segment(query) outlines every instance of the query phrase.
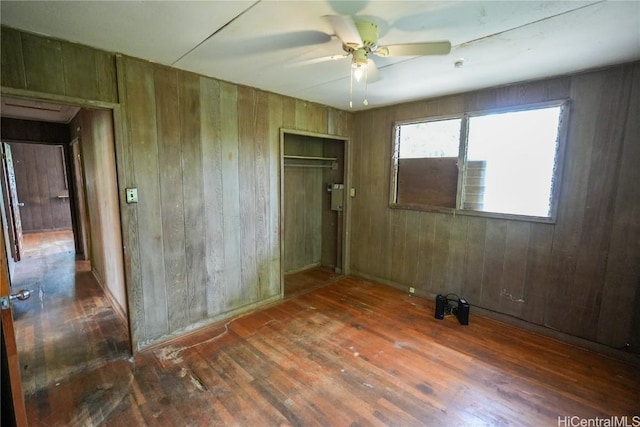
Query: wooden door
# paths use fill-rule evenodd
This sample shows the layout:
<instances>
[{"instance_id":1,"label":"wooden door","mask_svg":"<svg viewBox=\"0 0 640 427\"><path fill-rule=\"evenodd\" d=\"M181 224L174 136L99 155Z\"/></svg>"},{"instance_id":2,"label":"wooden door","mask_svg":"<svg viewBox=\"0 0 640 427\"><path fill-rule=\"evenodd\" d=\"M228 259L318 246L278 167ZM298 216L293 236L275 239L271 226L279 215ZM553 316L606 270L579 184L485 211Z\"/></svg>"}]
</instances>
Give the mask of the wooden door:
<instances>
[{"instance_id":1,"label":"wooden door","mask_svg":"<svg viewBox=\"0 0 640 427\"><path fill-rule=\"evenodd\" d=\"M27 426L26 412L20 375L20 367L14 330L12 309L9 301L10 291L10 283L8 273L7 256L5 248L0 248L0 296L4 302L0 311L1 315L1 327L2 388L2 424L22 426ZM0 226L0 241L4 241L4 229ZM5 391L10 395L11 399L5 399ZM9 405L8 409L5 405Z\"/></svg>"},{"instance_id":2,"label":"wooden door","mask_svg":"<svg viewBox=\"0 0 640 427\"><path fill-rule=\"evenodd\" d=\"M30 143L19 143L13 142L9 143L16 185L18 189L20 205L20 216L23 232L68 229L72 227L71 214L69 199L70 194L67 176L65 153L63 145L54 145Z\"/></svg>"},{"instance_id":3,"label":"wooden door","mask_svg":"<svg viewBox=\"0 0 640 427\"><path fill-rule=\"evenodd\" d=\"M9 217L10 226L13 232L10 237L13 258L18 262L21 258L23 249L22 230L22 225L20 213L20 203L18 198L15 174L10 146L6 143L2 143L3 167L7 189L7 200L9 209L8 213Z\"/></svg>"}]
</instances>

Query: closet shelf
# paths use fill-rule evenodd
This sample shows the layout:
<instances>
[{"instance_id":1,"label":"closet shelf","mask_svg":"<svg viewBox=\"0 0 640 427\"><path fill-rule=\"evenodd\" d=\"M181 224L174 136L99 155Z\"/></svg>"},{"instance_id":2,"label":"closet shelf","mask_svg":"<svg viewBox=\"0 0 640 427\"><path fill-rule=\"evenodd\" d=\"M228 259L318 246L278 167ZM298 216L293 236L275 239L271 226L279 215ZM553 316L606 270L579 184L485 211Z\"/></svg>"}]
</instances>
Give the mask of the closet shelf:
<instances>
[{"instance_id":1,"label":"closet shelf","mask_svg":"<svg viewBox=\"0 0 640 427\"><path fill-rule=\"evenodd\" d=\"M290 155L283 155L284 159L288 159L307 160L328 161L332 162L337 161L337 158L324 157L310 156Z\"/></svg>"}]
</instances>

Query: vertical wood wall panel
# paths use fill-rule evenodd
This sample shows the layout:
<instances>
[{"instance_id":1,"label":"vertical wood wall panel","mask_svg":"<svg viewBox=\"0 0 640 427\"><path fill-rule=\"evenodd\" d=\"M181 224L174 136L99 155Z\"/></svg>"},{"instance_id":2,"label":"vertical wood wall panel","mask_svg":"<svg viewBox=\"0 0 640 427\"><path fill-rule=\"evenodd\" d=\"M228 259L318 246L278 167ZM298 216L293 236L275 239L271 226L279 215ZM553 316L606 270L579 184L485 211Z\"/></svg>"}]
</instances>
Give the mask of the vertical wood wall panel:
<instances>
[{"instance_id":1,"label":"vertical wood wall panel","mask_svg":"<svg viewBox=\"0 0 640 427\"><path fill-rule=\"evenodd\" d=\"M575 334L595 340L600 309L611 234L615 199L610 195L615 194L618 183L618 166L621 160L622 146L621 142L625 131L624 125L629 107L629 100L631 69L618 69L602 72L607 88L601 95L596 113L597 126L594 132L588 181L589 186L585 201L585 210L574 279L574 313L582 319L578 324L574 324Z\"/></svg>"},{"instance_id":2,"label":"vertical wood wall panel","mask_svg":"<svg viewBox=\"0 0 640 427\"><path fill-rule=\"evenodd\" d=\"M200 107L201 139L204 222L204 260L206 274L204 286L205 290L206 313L216 313L224 310L226 298L226 288L235 284L232 280L237 274L230 273L230 269L239 270L238 254L230 250L229 240L238 236L239 230L231 220L233 218L231 205L226 192L237 190L237 152L232 151L237 144L233 137L237 125L236 121L223 122L221 117L223 94L223 87L214 80L200 77Z\"/></svg>"},{"instance_id":3,"label":"vertical wood wall panel","mask_svg":"<svg viewBox=\"0 0 640 427\"><path fill-rule=\"evenodd\" d=\"M164 67L154 67L154 80L156 109L158 164L162 229L163 265L168 305L169 330L177 330L188 325L186 255L185 226L183 189L182 150L181 143L178 86L178 72Z\"/></svg>"},{"instance_id":4,"label":"vertical wood wall panel","mask_svg":"<svg viewBox=\"0 0 640 427\"><path fill-rule=\"evenodd\" d=\"M35 154L34 158L36 162L36 170L39 171L35 174L40 195L44 195L51 196L51 189L48 177L46 172L47 168L47 159L34 153ZM40 210L42 222L39 224L40 228L38 229L45 229L46 225L52 223L52 214L51 210L47 209L41 203L41 208Z\"/></svg>"},{"instance_id":5,"label":"vertical wood wall panel","mask_svg":"<svg viewBox=\"0 0 640 427\"><path fill-rule=\"evenodd\" d=\"M545 325L555 328L559 328L576 333L582 319L576 319L573 311L565 308L587 301L589 290L577 288L575 283L576 271L585 217L587 196L589 191L589 180L591 159L595 135L598 127L599 104L607 83L603 73L591 73L574 77L571 90L572 105L569 132L570 136L566 147L564 175L561 184L557 224L554 230L554 237L551 258L551 277L555 285L550 287L547 302L549 306L545 313Z\"/></svg>"},{"instance_id":6,"label":"vertical wood wall panel","mask_svg":"<svg viewBox=\"0 0 640 427\"><path fill-rule=\"evenodd\" d=\"M189 323L206 318L207 310L206 298L205 229L204 193L202 147L204 140L201 136L200 77L191 74L182 73L178 74L178 88L181 144L182 150L182 184L186 266L187 310Z\"/></svg>"},{"instance_id":7,"label":"vertical wood wall panel","mask_svg":"<svg viewBox=\"0 0 640 427\"><path fill-rule=\"evenodd\" d=\"M403 254L401 270L402 283L406 283L413 287L416 285L416 274L419 258L415 257L415 254L418 253L420 236L417 232L412 233L408 233L403 246ZM420 224L420 215L415 212L407 212L404 225L407 230L419 230Z\"/></svg>"},{"instance_id":8,"label":"vertical wood wall panel","mask_svg":"<svg viewBox=\"0 0 640 427\"><path fill-rule=\"evenodd\" d=\"M306 268L321 263L322 247L322 222L323 170L318 168L289 167L285 165L284 172L284 231L285 235L284 248L284 273ZM293 134L286 134L284 144L284 153L288 155L311 156L323 156L323 144L321 139Z\"/></svg>"},{"instance_id":9,"label":"vertical wood wall panel","mask_svg":"<svg viewBox=\"0 0 640 427\"><path fill-rule=\"evenodd\" d=\"M238 108L233 108L225 114L225 106L238 106L238 87L224 83L220 83L221 93L219 109L220 117L221 138L223 157L223 181L224 221L222 230L224 237L224 282L222 283L225 288L223 307L232 306L231 302L239 299L242 283L241 271L242 267L241 232L242 227L240 197L241 197L240 184L239 124Z\"/></svg>"},{"instance_id":10,"label":"vertical wood wall panel","mask_svg":"<svg viewBox=\"0 0 640 427\"><path fill-rule=\"evenodd\" d=\"M1 33L0 35L1 47L0 52L2 72L1 81L2 86L10 87L18 89L26 89L27 85L26 80L26 76L22 54L23 49L22 46L21 32L4 26L0 28Z\"/></svg>"},{"instance_id":11,"label":"vertical wood wall panel","mask_svg":"<svg viewBox=\"0 0 640 427\"><path fill-rule=\"evenodd\" d=\"M352 214L355 219L351 242L353 272L382 279L403 289L413 284L419 294L428 295L459 290L472 304L612 346L620 346L633 339L639 316L634 321L632 305L637 299L639 247L622 236L638 236L638 212L640 193L631 193L628 182L639 180L631 162L639 162L638 142L637 120L628 117L637 117L638 91L638 62L604 70L531 82L360 112L354 116L354 186L358 188L358 197L354 200ZM388 206L389 164L392 144L391 127L394 121L500 107L571 98L568 137L556 224L548 224L468 216L464 221L441 213L413 212L420 221ZM415 221L420 224L418 242L413 235ZM414 280L410 276L412 262L416 266ZM614 315L614 306L622 310L621 315ZM615 305L620 297L626 303Z\"/></svg>"},{"instance_id":12,"label":"vertical wood wall panel","mask_svg":"<svg viewBox=\"0 0 640 427\"><path fill-rule=\"evenodd\" d=\"M451 219L450 230L450 237L448 242L449 250L449 257L447 277L446 288L447 292L453 292L459 295L463 292L464 274L466 251L466 245L468 230L468 217L462 216L456 216Z\"/></svg>"},{"instance_id":13,"label":"vertical wood wall panel","mask_svg":"<svg viewBox=\"0 0 640 427\"><path fill-rule=\"evenodd\" d=\"M0 54L2 58L2 86L32 91L107 102L118 102L118 97L116 81L115 58L114 54L64 41L52 39L29 33L17 31L3 26L1 30L2 48Z\"/></svg>"},{"instance_id":14,"label":"vertical wood wall panel","mask_svg":"<svg viewBox=\"0 0 640 427\"><path fill-rule=\"evenodd\" d=\"M548 288L554 285L549 280L549 273L551 262L551 251L554 226L546 224L530 224L529 242L527 247L526 266L522 297L523 301L521 315L523 319L536 324L542 324L544 320L544 314L546 310ZM515 294L516 298L519 294Z\"/></svg>"},{"instance_id":15,"label":"vertical wood wall panel","mask_svg":"<svg viewBox=\"0 0 640 427\"><path fill-rule=\"evenodd\" d=\"M255 138L254 129L256 125L256 91L246 87L238 87L238 131L239 139L238 143L239 169L239 191L242 196L240 200L240 249L242 254L241 261L241 275L240 288L232 290L235 292L228 294L228 304L232 307L241 306L255 299L258 286L256 248L255 242L256 236L256 187L257 179L256 175Z\"/></svg>"},{"instance_id":16,"label":"vertical wood wall panel","mask_svg":"<svg viewBox=\"0 0 640 427\"><path fill-rule=\"evenodd\" d=\"M267 164L271 160L267 157L269 153L269 140L268 133L270 129L268 109L269 101L269 95L264 92L257 92L255 103L254 151L256 180L254 188L255 196L255 216L254 220L256 225L254 241L256 257L257 279L257 294L254 299L260 299L263 295L268 294L271 263L269 240L268 234L269 230L268 220L269 216L269 182L271 178L269 174L269 169Z\"/></svg>"},{"instance_id":17,"label":"vertical wood wall panel","mask_svg":"<svg viewBox=\"0 0 640 427\"><path fill-rule=\"evenodd\" d=\"M622 343L628 343L635 352L640 348L640 316L637 309L640 299L640 204L632 202L638 198L638 182L640 182L640 169L637 162L640 157L640 109L640 65L636 65L631 70L628 107L622 139L622 149L618 169L615 201L612 214L613 218L602 297L602 303L598 320L597 340L609 345L618 346ZM631 337L627 340L626 331L632 330Z\"/></svg>"},{"instance_id":18,"label":"vertical wood wall panel","mask_svg":"<svg viewBox=\"0 0 640 427\"><path fill-rule=\"evenodd\" d=\"M117 96L122 103L113 109L116 156L116 167L118 179L120 202L120 210L123 246L125 283L129 313L129 328L132 347L134 351L141 347L141 342L145 337L145 322L144 291L142 283L142 270L140 248L140 231L138 227L138 214L136 204L127 204L124 195L126 188L136 187L135 171L134 150L132 142L134 133L128 123L128 98L134 94L128 93L126 82L131 81L130 73L136 69L129 66L127 59L119 54L116 58L116 68L119 84L117 88Z\"/></svg>"},{"instance_id":19,"label":"vertical wood wall panel","mask_svg":"<svg viewBox=\"0 0 640 427\"><path fill-rule=\"evenodd\" d=\"M416 271L416 288L418 291L427 289L431 282L433 267L432 257L435 238L435 216L430 216L420 215L420 226L417 232L419 237L417 258L416 261L417 266Z\"/></svg>"},{"instance_id":20,"label":"vertical wood wall panel","mask_svg":"<svg viewBox=\"0 0 640 427\"><path fill-rule=\"evenodd\" d=\"M484 272L485 256L485 243L487 232L487 227L488 219L480 217L470 217L468 220L468 230L467 239L465 247L465 262L464 279L462 293L472 304L479 304L478 302L482 300L483 292L483 284L482 280ZM429 289L425 285L425 289Z\"/></svg>"},{"instance_id":21,"label":"vertical wood wall panel","mask_svg":"<svg viewBox=\"0 0 640 427\"><path fill-rule=\"evenodd\" d=\"M59 41L47 39L26 33L22 33L23 59L25 71L27 87L28 89L41 92L46 92L63 95L65 94L64 68L62 57L62 47Z\"/></svg>"},{"instance_id":22,"label":"vertical wood wall panel","mask_svg":"<svg viewBox=\"0 0 640 427\"><path fill-rule=\"evenodd\" d=\"M530 245L530 231L531 223L519 221L512 221L507 224L507 230L503 270L500 283L500 312L512 315L518 317L522 317L522 297L524 293L524 284L527 265L528 249Z\"/></svg>"},{"instance_id":23,"label":"vertical wood wall panel","mask_svg":"<svg viewBox=\"0 0 640 427\"><path fill-rule=\"evenodd\" d=\"M269 176L268 183L268 231L270 266L268 285L262 287L262 298L270 298L281 294L281 270L280 223L280 182L281 178L280 163L281 156L280 147L280 129L284 121L284 113L283 109L284 101L282 97L274 94L269 94L267 109L269 117L268 121L269 127L267 133L268 145L268 172Z\"/></svg>"},{"instance_id":24,"label":"vertical wood wall panel","mask_svg":"<svg viewBox=\"0 0 640 427\"><path fill-rule=\"evenodd\" d=\"M485 251L482 279L482 291L481 304L485 307L497 311L500 307L502 276L503 272L505 255L507 228L508 223L506 220L494 219L487 220L484 251Z\"/></svg>"},{"instance_id":25,"label":"vertical wood wall panel","mask_svg":"<svg viewBox=\"0 0 640 427\"><path fill-rule=\"evenodd\" d=\"M137 60L125 59L125 88L127 99L127 125L129 129L129 142L132 146L132 153L134 169L134 186L138 187L139 201L135 207L138 219L137 226L139 242L140 260L141 297L144 305L143 319L144 331L140 330L141 336L135 338L139 346L143 346L155 337L161 337L169 332L168 301L164 269L164 258L161 197L160 188L158 153L158 132L156 120L156 105L154 79L154 65Z\"/></svg>"},{"instance_id":26,"label":"vertical wood wall panel","mask_svg":"<svg viewBox=\"0 0 640 427\"><path fill-rule=\"evenodd\" d=\"M438 293L446 294L449 291L447 278L449 269L447 267L450 262L450 241L452 216L447 215L437 215L435 219L435 227L434 246L431 252L432 266L431 282L430 287ZM395 235L389 238L397 240ZM452 293L455 290L451 289Z\"/></svg>"},{"instance_id":27,"label":"vertical wood wall panel","mask_svg":"<svg viewBox=\"0 0 640 427\"><path fill-rule=\"evenodd\" d=\"M94 54L95 50L87 47L67 43L61 45L61 50L62 60L65 69L64 76L64 85L67 89L64 94L76 97L84 95L90 96L94 99L99 99L99 93L97 93L97 80Z\"/></svg>"}]
</instances>

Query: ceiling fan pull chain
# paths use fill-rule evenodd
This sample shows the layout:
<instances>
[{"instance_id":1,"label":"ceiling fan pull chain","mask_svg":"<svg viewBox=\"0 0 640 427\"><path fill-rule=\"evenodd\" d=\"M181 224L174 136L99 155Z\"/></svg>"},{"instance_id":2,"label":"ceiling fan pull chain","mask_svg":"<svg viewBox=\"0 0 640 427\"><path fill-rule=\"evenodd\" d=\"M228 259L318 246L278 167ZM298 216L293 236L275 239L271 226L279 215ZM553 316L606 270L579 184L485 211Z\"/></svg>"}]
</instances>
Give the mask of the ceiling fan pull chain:
<instances>
[{"instance_id":1,"label":"ceiling fan pull chain","mask_svg":"<svg viewBox=\"0 0 640 427\"><path fill-rule=\"evenodd\" d=\"M354 72L352 67L351 69L350 74L350 100L349 104L350 108L353 108L353 102L352 104L353 98L353 76Z\"/></svg>"},{"instance_id":2,"label":"ceiling fan pull chain","mask_svg":"<svg viewBox=\"0 0 640 427\"><path fill-rule=\"evenodd\" d=\"M368 104L367 95L368 97L368 67L369 66L365 67L365 94L364 98L363 105L367 106Z\"/></svg>"}]
</instances>

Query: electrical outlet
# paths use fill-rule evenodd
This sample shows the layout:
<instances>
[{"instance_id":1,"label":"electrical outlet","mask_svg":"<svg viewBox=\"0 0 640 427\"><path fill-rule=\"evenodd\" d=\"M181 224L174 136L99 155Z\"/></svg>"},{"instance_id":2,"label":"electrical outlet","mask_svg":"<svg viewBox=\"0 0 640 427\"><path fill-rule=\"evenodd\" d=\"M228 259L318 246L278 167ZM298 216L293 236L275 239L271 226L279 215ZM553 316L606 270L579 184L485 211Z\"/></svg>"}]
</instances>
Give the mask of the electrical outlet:
<instances>
[{"instance_id":1,"label":"electrical outlet","mask_svg":"<svg viewBox=\"0 0 640 427\"><path fill-rule=\"evenodd\" d=\"M409 292L410 294L414 294L415 292L415 291L414 287L409 287Z\"/></svg>"}]
</instances>

